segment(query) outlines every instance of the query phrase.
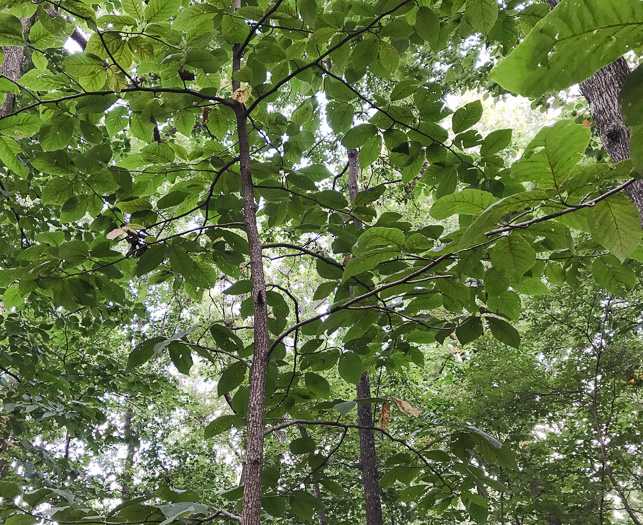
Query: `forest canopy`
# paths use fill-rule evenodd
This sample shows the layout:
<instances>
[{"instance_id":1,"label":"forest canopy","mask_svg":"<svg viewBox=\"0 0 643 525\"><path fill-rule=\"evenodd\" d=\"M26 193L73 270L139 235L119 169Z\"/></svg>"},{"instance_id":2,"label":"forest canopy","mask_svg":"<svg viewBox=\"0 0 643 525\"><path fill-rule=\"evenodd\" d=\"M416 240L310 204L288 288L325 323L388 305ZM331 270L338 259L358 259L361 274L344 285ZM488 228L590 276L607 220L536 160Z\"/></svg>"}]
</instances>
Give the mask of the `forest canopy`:
<instances>
[{"instance_id":1,"label":"forest canopy","mask_svg":"<svg viewBox=\"0 0 643 525\"><path fill-rule=\"evenodd\" d=\"M119 0L0 1L0 518L8 525L59 524L356 523L643 524L642 396L643 376L643 298L638 280L643 260L643 3L639 0Z\"/></svg>"}]
</instances>

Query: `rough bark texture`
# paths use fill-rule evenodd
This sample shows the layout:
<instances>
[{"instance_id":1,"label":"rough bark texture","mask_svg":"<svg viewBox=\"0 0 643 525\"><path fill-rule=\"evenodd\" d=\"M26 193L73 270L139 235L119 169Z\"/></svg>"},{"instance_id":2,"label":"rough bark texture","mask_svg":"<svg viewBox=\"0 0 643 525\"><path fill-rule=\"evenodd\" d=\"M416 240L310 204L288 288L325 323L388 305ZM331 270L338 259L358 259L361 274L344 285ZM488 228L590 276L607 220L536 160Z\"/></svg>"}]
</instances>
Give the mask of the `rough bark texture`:
<instances>
[{"instance_id":1,"label":"rough bark texture","mask_svg":"<svg viewBox=\"0 0 643 525\"><path fill-rule=\"evenodd\" d=\"M366 524L371 525L381 525L383 521L380 494L379 479L374 434L373 430L367 429L359 429L360 445L360 456L363 479L365 508L366 512ZM358 403L358 422L359 426L373 427L373 418L371 405L367 403ZM357 398L370 398L371 394L368 373L364 372L357 387Z\"/></svg>"},{"instance_id":2,"label":"rough bark texture","mask_svg":"<svg viewBox=\"0 0 643 525\"><path fill-rule=\"evenodd\" d=\"M264 437L264 421L265 391L269 357L268 315L266 297L266 283L263 269L262 248L257 226L253 184L250 163L251 159L247 127L247 117L244 105L236 102L234 108L236 116L239 151L239 158L245 226L249 247L254 316L254 352L250 375L250 386L247 419L246 455L242 481L244 485L242 525L260 525L261 515L262 480ZM239 46L234 46L233 71L239 71L241 60ZM240 83L234 79L232 85L234 91L240 87ZM239 8L240 4L239 0L235 0L235 8Z\"/></svg>"},{"instance_id":3,"label":"rough bark texture","mask_svg":"<svg viewBox=\"0 0 643 525\"><path fill-rule=\"evenodd\" d=\"M379 479L374 434L373 430L363 428L359 429L360 448L360 461L362 470L366 519L367 525L382 525L383 521L380 494ZM358 176L359 170L358 149L348 149L349 177L349 193L351 204L355 201L359 188ZM358 403L358 424L362 427L373 427L372 405L364 403ZM364 372L357 387L357 398L370 398L371 394L368 373ZM356 224L359 230L364 226L358 220Z\"/></svg>"},{"instance_id":4,"label":"rough bark texture","mask_svg":"<svg viewBox=\"0 0 643 525\"><path fill-rule=\"evenodd\" d=\"M602 143L613 162L617 163L630 157L630 133L624 123L618 103L618 95L630 72L627 62L622 57L614 62L602 68L589 78L580 84L581 92L588 102L592 117L596 124ZM643 180L638 180L625 190L630 199L637 207L643 224ZM543 0L554 8L561 0Z\"/></svg>"},{"instance_id":5,"label":"rough bark texture","mask_svg":"<svg viewBox=\"0 0 643 525\"><path fill-rule=\"evenodd\" d=\"M262 478L264 434L264 415L266 376L268 368L269 350L268 316L266 298L266 288L262 258L262 248L256 223L256 213L250 162L250 156L246 118L244 106L238 103L235 108L237 123L240 157L240 165L245 225L249 246L254 315L254 352L250 375L250 384L247 425L246 456L244 470L244 490L242 524L247 525L259 525L261 512Z\"/></svg>"},{"instance_id":6,"label":"rough bark texture","mask_svg":"<svg viewBox=\"0 0 643 525\"><path fill-rule=\"evenodd\" d=\"M22 68L26 65L27 61L25 54L24 47L18 46L8 46L2 48L5 58L4 62L0 67L0 76L3 76L13 81L17 81L21 77ZM16 95L8 93L0 109L0 118L6 116L13 108ZM23 27L23 32L26 32L31 25L30 19L20 19Z\"/></svg>"}]
</instances>

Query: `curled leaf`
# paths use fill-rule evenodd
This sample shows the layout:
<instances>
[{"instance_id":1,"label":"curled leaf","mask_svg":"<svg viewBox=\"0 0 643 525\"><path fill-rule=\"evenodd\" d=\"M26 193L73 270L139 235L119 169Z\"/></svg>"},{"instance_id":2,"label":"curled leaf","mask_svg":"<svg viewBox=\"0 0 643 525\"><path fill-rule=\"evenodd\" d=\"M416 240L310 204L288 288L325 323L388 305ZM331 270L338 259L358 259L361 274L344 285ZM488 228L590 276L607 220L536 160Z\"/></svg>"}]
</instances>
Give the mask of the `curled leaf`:
<instances>
[{"instance_id":1,"label":"curled leaf","mask_svg":"<svg viewBox=\"0 0 643 525\"><path fill-rule=\"evenodd\" d=\"M382 406L381 412L378 423L379 427L383 430L386 431L389 425L391 416L390 409L390 402L385 402Z\"/></svg>"},{"instance_id":2,"label":"curled leaf","mask_svg":"<svg viewBox=\"0 0 643 525\"><path fill-rule=\"evenodd\" d=\"M404 414L416 416L420 415L421 411L414 408L407 401L391 396L391 400L393 401L396 406L398 410Z\"/></svg>"}]
</instances>

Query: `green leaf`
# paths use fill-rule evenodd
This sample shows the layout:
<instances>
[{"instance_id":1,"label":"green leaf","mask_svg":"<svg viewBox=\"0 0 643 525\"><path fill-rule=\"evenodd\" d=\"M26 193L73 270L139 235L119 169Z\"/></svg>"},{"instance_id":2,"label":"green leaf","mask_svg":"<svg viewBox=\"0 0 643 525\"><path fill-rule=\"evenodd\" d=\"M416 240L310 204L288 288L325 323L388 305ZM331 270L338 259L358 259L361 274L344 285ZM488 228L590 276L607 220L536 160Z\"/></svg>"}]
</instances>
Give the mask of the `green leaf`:
<instances>
[{"instance_id":1,"label":"green leaf","mask_svg":"<svg viewBox=\"0 0 643 525\"><path fill-rule=\"evenodd\" d=\"M14 514L6 519L4 522L5 525L32 525L38 521L35 517L27 514Z\"/></svg>"},{"instance_id":2,"label":"green leaf","mask_svg":"<svg viewBox=\"0 0 643 525\"><path fill-rule=\"evenodd\" d=\"M477 317L470 317L462 324L456 328L456 336L461 344L466 344L482 336L484 331L481 318Z\"/></svg>"},{"instance_id":3,"label":"green leaf","mask_svg":"<svg viewBox=\"0 0 643 525\"><path fill-rule=\"evenodd\" d=\"M190 346L174 341L168 345L169 354L172 361L179 372L185 375L189 375L189 371L193 364Z\"/></svg>"},{"instance_id":4,"label":"green leaf","mask_svg":"<svg viewBox=\"0 0 643 525\"><path fill-rule=\"evenodd\" d=\"M345 415L349 413L352 409L356 407L357 403L354 401L347 401L349 402L344 402L338 403L333 406L333 409L340 413L341 415ZM359 378L356 384L359 383Z\"/></svg>"},{"instance_id":5,"label":"green leaf","mask_svg":"<svg viewBox=\"0 0 643 525\"><path fill-rule=\"evenodd\" d=\"M485 156L495 154L508 147L511 143L513 129L502 129L491 132L484 140L480 150L480 155Z\"/></svg>"},{"instance_id":6,"label":"green leaf","mask_svg":"<svg viewBox=\"0 0 643 525\"><path fill-rule=\"evenodd\" d=\"M631 128L630 147L630 154L633 167L638 174L639 178L643 177L643 124Z\"/></svg>"},{"instance_id":7,"label":"green leaf","mask_svg":"<svg viewBox=\"0 0 643 525\"><path fill-rule=\"evenodd\" d=\"M475 30L484 34L488 34L495 23L498 17L498 5L497 0L467 0L466 9L466 14L469 22Z\"/></svg>"},{"instance_id":8,"label":"green leaf","mask_svg":"<svg viewBox=\"0 0 643 525\"><path fill-rule=\"evenodd\" d=\"M83 52L75 53L65 58L62 64L66 72L75 78L86 77L91 77L97 75L105 70L105 65L102 59L94 54Z\"/></svg>"},{"instance_id":9,"label":"green leaf","mask_svg":"<svg viewBox=\"0 0 643 525\"><path fill-rule=\"evenodd\" d=\"M42 122L37 115L25 113L20 114L0 119L0 132L4 135L17 138L21 138L30 137L37 133L41 126Z\"/></svg>"},{"instance_id":10,"label":"green leaf","mask_svg":"<svg viewBox=\"0 0 643 525\"><path fill-rule=\"evenodd\" d=\"M192 5L182 8L174 20L171 28L181 31L188 31L201 25L205 20L212 19L216 11L214 6L207 4L198 4L196 5Z\"/></svg>"},{"instance_id":11,"label":"green leaf","mask_svg":"<svg viewBox=\"0 0 643 525\"><path fill-rule=\"evenodd\" d=\"M468 129L480 121L483 111L482 105L480 101L476 100L458 109L454 114L452 118L452 126L454 133L460 133Z\"/></svg>"},{"instance_id":12,"label":"green leaf","mask_svg":"<svg viewBox=\"0 0 643 525\"><path fill-rule=\"evenodd\" d=\"M145 9L145 18L148 23L156 23L164 21L175 15L178 11L181 5L181 0L150 0Z\"/></svg>"},{"instance_id":13,"label":"green leaf","mask_svg":"<svg viewBox=\"0 0 643 525\"><path fill-rule=\"evenodd\" d=\"M336 134L344 133L351 128L353 121L354 109L352 105L342 102L332 101L328 103L326 112L329 125Z\"/></svg>"},{"instance_id":14,"label":"green leaf","mask_svg":"<svg viewBox=\"0 0 643 525\"><path fill-rule=\"evenodd\" d=\"M240 361L236 361L224 370L218 382L217 391L219 396L229 393L243 383L247 370L247 368L244 363Z\"/></svg>"},{"instance_id":15,"label":"green leaf","mask_svg":"<svg viewBox=\"0 0 643 525\"><path fill-rule=\"evenodd\" d=\"M266 496L262 498L262 509L270 515L277 518L283 517L285 513L286 500L284 497L276 496Z\"/></svg>"},{"instance_id":16,"label":"green leaf","mask_svg":"<svg viewBox=\"0 0 643 525\"><path fill-rule=\"evenodd\" d=\"M22 177L26 177L29 172L28 168L22 163L18 157L18 155L21 151L20 145L13 139L9 137L0 136L0 161L10 170Z\"/></svg>"},{"instance_id":17,"label":"green leaf","mask_svg":"<svg viewBox=\"0 0 643 525\"><path fill-rule=\"evenodd\" d=\"M129 355L126 370L130 371L140 366L153 357L156 345L165 341L165 337L158 336L147 340L137 345Z\"/></svg>"},{"instance_id":18,"label":"green leaf","mask_svg":"<svg viewBox=\"0 0 643 525\"><path fill-rule=\"evenodd\" d=\"M515 292L508 290L498 295L493 295L488 298L487 305L491 311L505 315L515 320L519 318L521 311L521 304L520 297Z\"/></svg>"},{"instance_id":19,"label":"green leaf","mask_svg":"<svg viewBox=\"0 0 643 525\"><path fill-rule=\"evenodd\" d=\"M121 5L125 13L129 15L138 20L141 20L143 17L143 9L142 0L121 0Z\"/></svg>"},{"instance_id":20,"label":"green leaf","mask_svg":"<svg viewBox=\"0 0 643 525\"><path fill-rule=\"evenodd\" d=\"M641 33L643 29L643 3L636 1L608 0L561 1L545 18L541 20L527 36L491 73L491 78L509 91L528 97L537 98L549 91L563 89L586 79L602 67L608 65L629 50L640 46Z\"/></svg>"},{"instance_id":21,"label":"green leaf","mask_svg":"<svg viewBox=\"0 0 643 525\"><path fill-rule=\"evenodd\" d=\"M625 124L629 126L642 125L643 123L643 63L639 67L632 71L626 80L619 94L619 103L624 119Z\"/></svg>"},{"instance_id":22,"label":"green leaf","mask_svg":"<svg viewBox=\"0 0 643 525\"><path fill-rule=\"evenodd\" d=\"M380 60L382 64L390 73L394 73L397 69L400 59L399 53L393 45L387 42L382 40L379 46L379 54Z\"/></svg>"},{"instance_id":23,"label":"green leaf","mask_svg":"<svg viewBox=\"0 0 643 525\"><path fill-rule=\"evenodd\" d=\"M636 205L626 197L612 196L599 202L587 211L587 219L593 239L606 248L622 262L637 248L643 235L640 217Z\"/></svg>"},{"instance_id":24,"label":"green leaf","mask_svg":"<svg viewBox=\"0 0 643 525\"><path fill-rule=\"evenodd\" d=\"M310 453L314 452L316 448L316 444L315 440L309 437L303 437L294 440L290 443L289 448L291 452L296 455Z\"/></svg>"},{"instance_id":25,"label":"green leaf","mask_svg":"<svg viewBox=\"0 0 643 525\"><path fill-rule=\"evenodd\" d=\"M433 11L427 7L423 6L418 9L416 17L416 22L415 27L418 35L426 41L433 45L437 43L440 31L440 21Z\"/></svg>"},{"instance_id":26,"label":"green leaf","mask_svg":"<svg viewBox=\"0 0 643 525\"><path fill-rule=\"evenodd\" d=\"M317 0L299 0L298 4L299 10L300 15L303 21L310 27L314 26L317 15Z\"/></svg>"},{"instance_id":27,"label":"green leaf","mask_svg":"<svg viewBox=\"0 0 643 525\"><path fill-rule=\"evenodd\" d=\"M327 398L330 394L330 385L328 381L320 375L311 372L305 373L305 382L306 388L318 398Z\"/></svg>"},{"instance_id":28,"label":"green leaf","mask_svg":"<svg viewBox=\"0 0 643 525\"><path fill-rule=\"evenodd\" d=\"M597 284L609 292L618 296L625 297L627 292L635 286L637 279L636 274L627 266L621 263L616 257L609 255L604 255L594 261L592 265L592 270L594 278Z\"/></svg>"},{"instance_id":29,"label":"green leaf","mask_svg":"<svg viewBox=\"0 0 643 525\"><path fill-rule=\"evenodd\" d=\"M148 198L136 198L128 200L119 202L118 207L122 212L131 214L136 212L148 210L152 210L152 205Z\"/></svg>"},{"instance_id":30,"label":"green leaf","mask_svg":"<svg viewBox=\"0 0 643 525\"><path fill-rule=\"evenodd\" d=\"M43 150L50 151L60 150L69 146L71 140L75 129L75 124L74 119L61 115L54 118L50 123L43 125L40 131L40 143Z\"/></svg>"},{"instance_id":31,"label":"green leaf","mask_svg":"<svg viewBox=\"0 0 643 525\"><path fill-rule=\"evenodd\" d=\"M249 29L247 25L244 21L229 15L223 17L221 28L226 41L231 44L243 42L249 33Z\"/></svg>"},{"instance_id":32,"label":"green leaf","mask_svg":"<svg viewBox=\"0 0 643 525\"><path fill-rule=\"evenodd\" d=\"M358 248L357 253L362 253L368 250L379 247L388 246L393 247L399 250L403 247L405 239L404 233L399 228L390 228L377 226L368 229L360 236L357 244Z\"/></svg>"},{"instance_id":33,"label":"green leaf","mask_svg":"<svg viewBox=\"0 0 643 525\"><path fill-rule=\"evenodd\" d=\"M138 260L136 267L136 275L141 276L152 271L160 265L167 253L167 247L164 245L154 245L149 247L148 247Z\"/></svg>"},{"instance_id":34,"label":"green leaf","mask_svg":"<svg viewBox=\"0 0 643 525\"><path fill-rule=\"evenodd\" d=\"M516 329L504 320L492 317L487 317L487 321L489 325L492 334L498 341L518 349L520 345L520 335Z\"/></svg>"},{"instance_id":35,"label":"green leaf","mask_svg":"<svg viewBox=\"0 0 643 525\"><path fill-rule=\"evenodd\" d=\"M363 369L362 359L356 354L352 352L345 352L340 358L338 368L339 376L345 381L352 384L359 384Z\"/></svg>"},{"instance_id":36,"label":"green leaf","mask_svg":"<svg viewBox=\"0 0 643 525\"><path fill-rule=\"evenodd\" d=\"M442 197L435 202L431 208L430 215L436 219L444 219L455 214L479 215L497 200L491 193L475 189L465 189L458 192L449 194Z\"/></svg>"},{"instance_id":37,"label":"green leaf","mask_svg":"<svg viewBox=\"0 0 643 525\"><path fill-rule=\"evenodd\" d=\"M554 126L542 128L526 148L521 159L512 165L512 176L520 181L531 182L542 188L558 188L570 175L573 169L581 159L590 141L591 133L589 129L570 120L558 121Z\"/></svg>"},{"instance_id":38,"label":"green leaf","mask_svg":"<svg viewBox=\"0 0 643 525\"><path fill-rule=\"evenodd\" d=\"M519 281L521 276L535 264L536 260L536 253L529 242L522 236L514 232L511 235L503 237L497 241L491 253L491 262L494 267L516 281Z\"/></svg>"},{"instance_id":39,"label":"green leaf","mask_svg":"<svg viewBox=\"0 0 643 525\"><path fill-rule=\"evenodd\" d=\"M196 48L198 49L190 49L186 55L185 64L201 69L206 73L215 73L219 71L221 64L219 60L213 54L206 50Z\"/></svg>"},{"instance_id":40,"label":"green leaf","mask_svg":"<svg viewBox=\"0 0 643 525\"><path fill-rule=\"evenodd\" d=\"M293 490L289 498L290 510L300 518L306 521L311 521L313 514L316 509L322 508L322 504L312 495L301 490Z\"/></svg>"},{"instance_id":41,"label":"green leaf","mask_svg":"<svg viewBox=\"0 0 643 525\"><path fill-rule=\"evenodd\" d=\"M224 415L214 420L207 425L204 431L204 436L206 440L217 435L219 435L229 430L233 426L234 422L238 421L239 417L235 415Z\"/></svg>"},{"instance_id":42,"label":"green leaf","mask_svg":"<svg viewBox=\"0 0 643 525\"><path fill-rule=\"evenodd\" d=\"M377 133L377 127L371 124L361 124L348 131L342 140L342 145L347 148L358 148L362 146L370 139L374 137Z\"/></svg>"},{"instance_id":43,"label":"green leaf","mask_svg":"<svg viewBox=\"0 0 643 525\"><path fill-rule=\"evenodd\" d=\"M0 497L9 501L11 501L21 493L20 487L17 483L8 481L0 481Z\"/></svg>"},{"instance_id":44,"label":"green leaf","mask_svg":"<svg viewBox=\"0 0 643 525\"><path fill-rule=\"evenodd\" d=\"M0 46L24 46L23 31L22 25L19 19L12 15L4 13L0 13Z\"/></svg>"}]
</instances>

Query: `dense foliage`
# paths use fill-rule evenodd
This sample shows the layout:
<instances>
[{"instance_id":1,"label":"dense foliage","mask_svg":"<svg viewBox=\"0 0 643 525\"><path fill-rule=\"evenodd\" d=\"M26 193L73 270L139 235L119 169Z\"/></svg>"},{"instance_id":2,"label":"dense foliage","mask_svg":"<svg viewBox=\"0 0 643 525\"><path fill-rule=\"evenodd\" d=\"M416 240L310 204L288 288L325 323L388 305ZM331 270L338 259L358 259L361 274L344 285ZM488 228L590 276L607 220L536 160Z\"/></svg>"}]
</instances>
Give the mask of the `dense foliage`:
<instances>
[{"instance_id":1,"label":"dense foliage","mask_svg":"<svg viewBox=\"0 0 643 525\"><path fill-rule=\"evenodd\" d=\"M521 137L486 118L480 99L450 110L446 97L472 88L486 98L520 93L545 109L556 92L584 80L624 54L637 66L642 48L643 4L637 0L563 0L558 7L521 0L241 1L135 0L34 2L7 0L0 16L0 43L8 61L17 48L24 52L19 77L0 76L1 245L0 380L0 514L8 525L44 523L202 523L229 519L248 524L301 522L374 523L368 497L377 497L387 521L407 523L637 523L642 492L640 455L641 297L636 285L643 258L641 218L627 194L643 175L643 111L640 66L621 89L619 103L631 136L631 158L613 164L600 152L590 114L565 111L559 121ZM373 494L367 483L365 436L374 439L380 494Z\"/></svg>"}]
</instances>

